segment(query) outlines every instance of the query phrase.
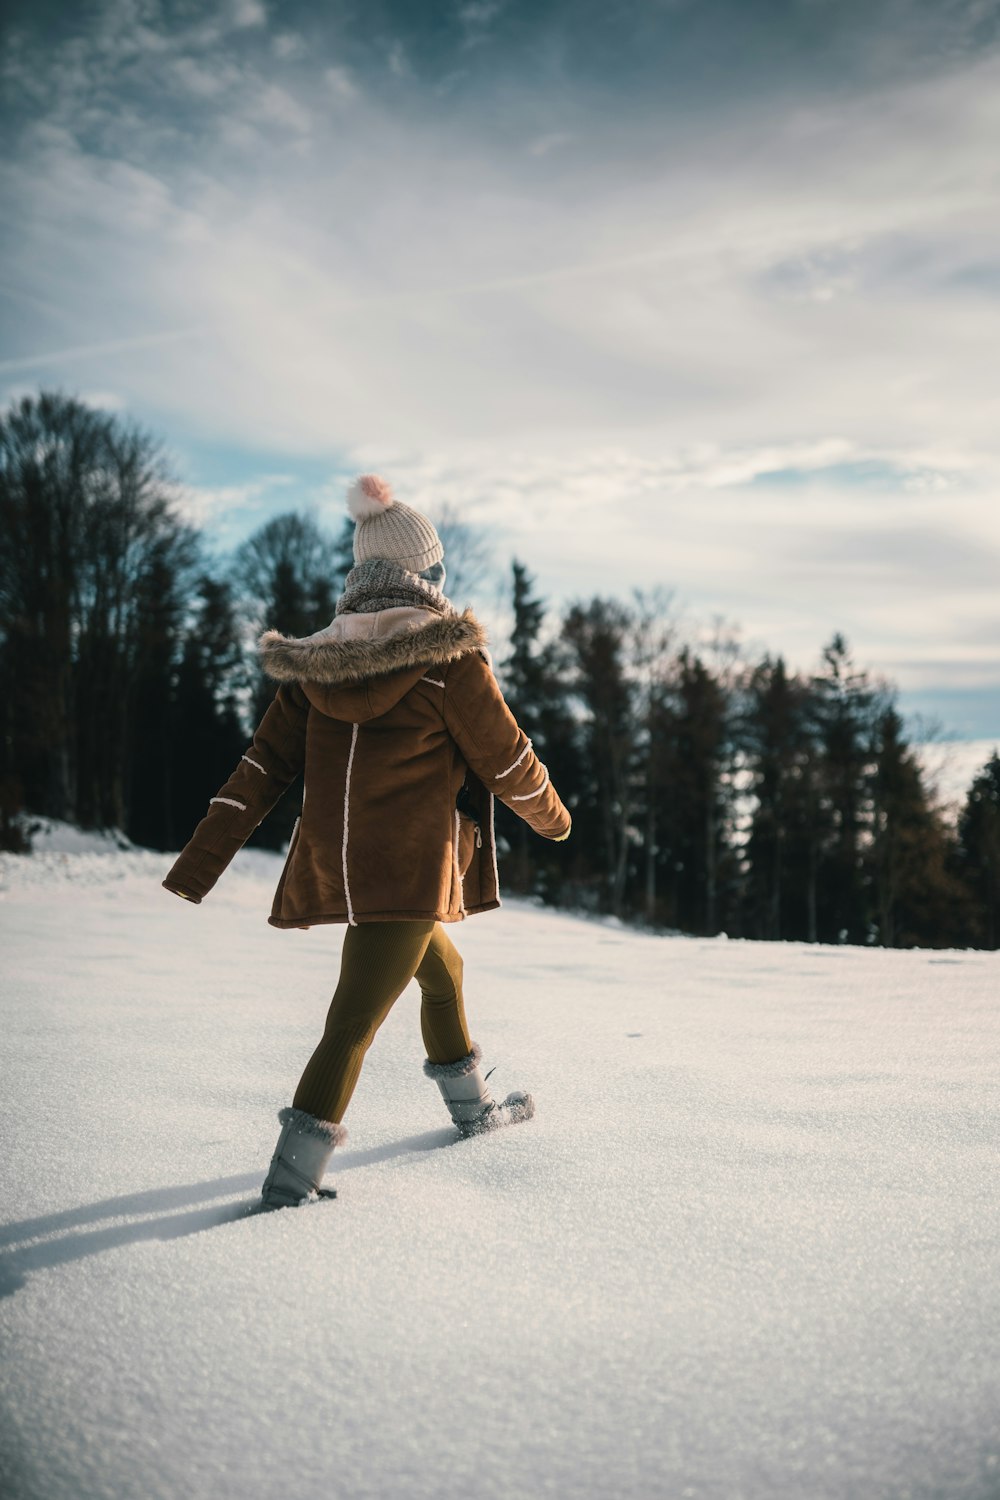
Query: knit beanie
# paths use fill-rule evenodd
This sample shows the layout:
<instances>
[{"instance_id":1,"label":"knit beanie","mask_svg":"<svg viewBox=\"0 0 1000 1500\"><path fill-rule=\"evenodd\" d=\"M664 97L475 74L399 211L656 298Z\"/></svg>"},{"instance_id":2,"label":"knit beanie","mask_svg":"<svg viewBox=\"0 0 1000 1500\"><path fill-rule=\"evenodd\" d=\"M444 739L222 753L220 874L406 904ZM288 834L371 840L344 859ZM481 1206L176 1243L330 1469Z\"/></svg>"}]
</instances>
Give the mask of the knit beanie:
<instances>
[{"instance_id":1,"label":"knit beanie","mask_svg":"<svg viewBox=\"0 0 1000 1500\"><path fill-rule=\"evenodd\" d=\"M389 484L378 475L366 474L354 479L347 491L348 510L356 522L354 538L354 557L356 565L371 559L393 561L410 572L419 573L444 557L444 549L433 525L426 517L394 498Z\"/></svg>"}]
</instances>

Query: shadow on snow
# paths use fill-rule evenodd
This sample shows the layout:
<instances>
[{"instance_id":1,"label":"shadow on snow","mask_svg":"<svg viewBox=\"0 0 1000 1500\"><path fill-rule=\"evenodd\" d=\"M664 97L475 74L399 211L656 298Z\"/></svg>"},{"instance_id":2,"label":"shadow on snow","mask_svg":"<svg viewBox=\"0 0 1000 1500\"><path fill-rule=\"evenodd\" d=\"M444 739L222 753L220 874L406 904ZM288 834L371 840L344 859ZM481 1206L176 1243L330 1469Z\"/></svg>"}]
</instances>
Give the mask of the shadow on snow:
<instances>
[{"instance_id":1,"label":"shadow on snow","mask_svg":"<svg viewBox=\"0 0 1000 1500\"><path fill-rule=\"evenodd\" d=\"M6 1225L0 1226L0 1297L16 1293L31 1272L68 1263L127 1244L181 1238L253 1215L258 1200L218 1203L218 1199L259 1189L263 1176L260 1170L199 1182L140 1191ZM441 1148L460 1139L452 1129L439 1129L366 1150L337 1152L337 1175L392 1158ZM107 1220L137 1215L157 1215L101 1228L85 1228Z\"/></svg>"}]
</instances>

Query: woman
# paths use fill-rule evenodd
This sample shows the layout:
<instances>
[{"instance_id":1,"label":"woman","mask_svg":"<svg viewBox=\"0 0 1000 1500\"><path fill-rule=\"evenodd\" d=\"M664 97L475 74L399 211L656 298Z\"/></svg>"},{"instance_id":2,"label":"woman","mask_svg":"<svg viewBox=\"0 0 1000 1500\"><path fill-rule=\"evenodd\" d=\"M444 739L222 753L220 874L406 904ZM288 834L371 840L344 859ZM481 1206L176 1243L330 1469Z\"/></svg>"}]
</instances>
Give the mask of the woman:
<instances>
[{"instance_id":1,"label":"woman","mask_svg":"<svg viewBox=\"0 0 1000 1500\"><path fill-rule=\"evenodd\" d=\"M330 627L298 640L268 630L260 640L263 670L281 684L249 747L162 884L181 897L199 903L296 775L304 770L304 800L268 920L282 929L346 922L341 973L322 1038L303 1074L290 1107L280 1111L281 1133L262 1192L263 1207L280 1208L315 1197L333 1149L347 1138L342 1122L368 1048L394 1002L415 975L421 990L425 1072L436 1081L455 1124L464 1136L529 1119L535 1110L531 1096L515 1092L499 1105L492 1097L463 1013L462 960L441 925L500 906L492 810L497 795L541 835L559 841L569 836L571 818L503 698L490 666L483 629L469 610L459 615L444 596L443 546L430 520L397 500L379 475L364 475L350 486L347 505L355 521L354 566Z\"/></svg>"}]
</instances>

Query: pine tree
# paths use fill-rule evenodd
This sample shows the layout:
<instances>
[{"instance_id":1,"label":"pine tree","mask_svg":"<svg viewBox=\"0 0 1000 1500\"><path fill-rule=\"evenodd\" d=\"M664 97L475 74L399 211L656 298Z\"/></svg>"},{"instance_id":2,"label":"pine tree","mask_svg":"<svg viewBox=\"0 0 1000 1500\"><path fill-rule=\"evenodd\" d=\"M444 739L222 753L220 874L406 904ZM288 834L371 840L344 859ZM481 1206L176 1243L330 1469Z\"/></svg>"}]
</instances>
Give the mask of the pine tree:
<instances>
[{"instance_id":1,"label":"pine tree","mask_svg":"<svg viewBox=\"0 0 1000 1500\"><path fill-rule=\"evenodd\" d=\"M511 564L513 621L508 652L501 668L506 695L514 710L518 721L530 736L534 738L548 687L550 659L540 646L540 638L545 616L545 606L541 599L533 595L534 581L524 565L515 559Z\"/></svg>"},{"instance_id":2,"label":"pine tree","mask_svg":"<svg viewBox=\"0 0 1000 1500\"><path fill-rule=\"evenodd\" d=\"M205 811L209 797L227 778L247 741L239 710L239 688L242 671L242 651L240 631L229 582L204 575L198 580L198 608L185 634L173 698L171 745L170 847L181 847Z\"/></svg>"},{"instance_id":3,"label":"pine tree","mask_svg":"<svg viewBox=\"0 0 1000 1500\"><path fill-rule=\"evenodd\" d=\"M664 910L663 854L670 846L675 811L673 793L676 777L676 663L673 653L674 631L671 596L658 589L650 593L636 592L629 655L635 691L635 713L638 736L634 792L638 827L641 832L642 889L641 906L647 924L654 925L666 920Z\"/></svg>"},{"instance_id":4,"label":"pine tree","mask_svg":"<svg viewBox=\"0 0 1000 1500\"><path fill-rule=\"evenodd\" d=\"M263 523L234 553L230 573L243 616L251 628L254 640L263 628L272 628L291 636L306 636L328 624L334 616L346 540L346 528L337 542L308 513L288 512ZM251 838L251 842L269 848L280 848L288 840L301 802L301 777ZM259 669L255 652L247 668L251 720L256 726L274 697L275 686Z\"/></svg>"},{"instance_id":5,"label":"pine tree","mask_svg":"<svg viewBox=\"0 0 1000 1500\"><path fill-rule=\"evenodd\" d=\"M721 685L700 659L685 649L679 657L677 733L677 841L673 852L677 921L684 930L712 935L720 930L720 892L731 873L730 851L727 844L722 769L726 740L727 701Z\"/></svg>"},{"instance_id":6,"label":"pine tree","mask_svg":"<svg viewBox=\"0 0 1000 1500\"><path fill-rule=\"evenodd\" d=\"M805 714L806 688L798 677L789 676L783 659L767 657L751 674L742 729L754 805L747 844L747 932L754 937L776 940L791 936L805 936L804 921L796 922L796 894L802 890L802 859L803 793L810 775L808 734Z\"/></svg>"},{"instance_id":7,"label":"pine tree","mask_svg":"<svg viewBox=\"0 0 1000 1500\"><path fill-rule=\"evenodd\" d=\"M177 754L187 756L189 747L176 745L172 736L173 679L179 651L185 609L173 557L166 553L152 558L140 584L142 605L137 624L124 740L126 768L123 791L124 815L121 823L132 840L146 847L162 849L171 847L173 826L171 788Z\"/></svg>"},{"instance_id":8,"label":"pine tree","mask_svg":"<svg viewBox=\"0 0 1000 1500\"><path fill-rule=\"evenodd\" d=\"M818 752L820 796L814 833L816 855L810 875L810 940L863 943L869 934L863 846L871 830L874 716L877 711L875 690L866 674L855 667L845 638L837 633L823 652L824 672L812 679L813 732Z\"/></svg>"},{"instance_id":9,"label":"pine tree","mask_svg":"<svg viewBox=\"0 0 1000 1500\"><path fill-rule=\"evenodd\" d=\"M244 619L249 623L254 638L267 627L291 636L305 636L328 624L334 615L342 567L344 535L336 542L309 514L289 511L264 523L235 551L229 572ZM257 669L255 654L249 671L252 689L251 716L257 723L274 695L274 688Z\"/></svg>"},{"instance_id":10,"label":"pine tree","mask_svg":"<svg viewBox=\"0 0 1000 1500\"><path fill-rule=\"evenodd\" d=\"M952 839L939 813L931 806L918 760L904 738L902 719L891 704L882 713L877 725L872 843L867 858L872 871L873 932L884 947L947 946L961 941L962 889L948 868L952 863Z\"/></svg>"},{"instance_id":11,"label":"pine tree","mask_svg":"<svg viewBox=\"0 0 1000 1500\"><path fill-rule=\"evenodd\" d=\"M571 606L563 622L561 639L565 648L569 672L569 689L581 707L581 787L575 834L580 865L591 869L590 884L598 903L620 916L624 913L630 851L636 745L635 694L626 672L626 649L632 620L629 610L614 600L595 598L588 604Z\"/></svg>"},{"instance_id":12,"label":"pine tree","mask_svg":"<svg viewBox=\"0 0 1000 1500\"><path fill-rule=\"evenodd\" d=\"M331 577L331 591L335 600L343 593L347 577L354 567L354 551L355 523L351 516L347 515L343 519L340 530L333 544L333 569Z\"/></svg>"},{"instance_id":13,"label":"pine tree","mask_svg":"<svg viewBox=\"0 0 1000 1500\"><path fill-rule=\"evenodd\" d=\"M959 820L959 843L958 868L971 895L971 938L976 945L991 949L1000 948L1000 754L995 752L974 780Z\"/></svg>"},{"instance_id":14,"label":"pine tree","mask_svg":"<svg viewBox=\"0 0 1000 1500\"><path fill-rule=\"evenodd\" d=\"M535 583L525 566L515 560L512 564L512 596L513 622L508 652L499 670L505 695L515 717L531 741L568 806L575 805L579 763L575 742L575 727L566 697L565 680L557 643L542 641L545 618L545 603L534 594ZM558 885L566 879L567 851L560 850L557 857L530 832L525 822L499 803L496 809L498 834L511 852L501 871L516 890L533 892L550 900L558 896Z\"/></svg>"}]
</instances>

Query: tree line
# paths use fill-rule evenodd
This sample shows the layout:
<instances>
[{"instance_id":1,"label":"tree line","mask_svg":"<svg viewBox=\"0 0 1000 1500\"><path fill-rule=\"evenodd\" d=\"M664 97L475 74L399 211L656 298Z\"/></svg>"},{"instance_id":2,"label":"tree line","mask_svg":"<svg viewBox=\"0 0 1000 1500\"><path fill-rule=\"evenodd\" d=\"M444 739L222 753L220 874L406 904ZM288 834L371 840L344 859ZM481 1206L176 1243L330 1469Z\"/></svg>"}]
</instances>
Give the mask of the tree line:
<instances>
[{"instance_id":1,"label":"tree line","mask_svg":"<svg viewBox=\"0 0 1000 1500\"><path fill-rule=\"evenodd\" d=\"M525 564L513 562L509 583L510 640L494 652L504 692L574 814L574 834L567 845L547 846L498 804L501 874L507 888L559 905L688 933L905 946L1000 946L1000 759L995 754L975 779L956 825L934 804L890 687L856 665L842 636L833 634L813 675L794 671L778 656L749 662L720 627L709 641L686 639L666 593L583 600L550 614ZM274 690L256 668L252 643L264 625L300 636L328 624L352 560L352 523L331 534L309 514L292 511L268 521L226 558L212 557L203 536L182 518L160 445L136 425L56 392L20 399L0 419L0 845L23 846L26 814L63 819L85 828L117 828L142 846L170 851L182 845L234 764ZM448 555L451 591L459 598L485 571L483 540L452 514L437 518ZM267 848L283 845L299 798L294 788L253 837Z\"/></svg>"}]
</instances>

